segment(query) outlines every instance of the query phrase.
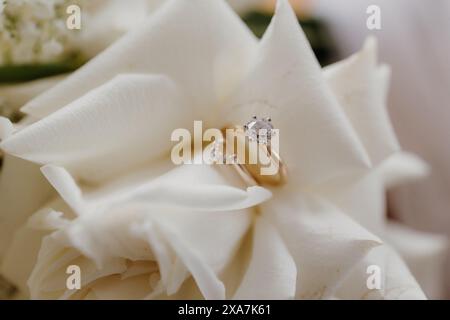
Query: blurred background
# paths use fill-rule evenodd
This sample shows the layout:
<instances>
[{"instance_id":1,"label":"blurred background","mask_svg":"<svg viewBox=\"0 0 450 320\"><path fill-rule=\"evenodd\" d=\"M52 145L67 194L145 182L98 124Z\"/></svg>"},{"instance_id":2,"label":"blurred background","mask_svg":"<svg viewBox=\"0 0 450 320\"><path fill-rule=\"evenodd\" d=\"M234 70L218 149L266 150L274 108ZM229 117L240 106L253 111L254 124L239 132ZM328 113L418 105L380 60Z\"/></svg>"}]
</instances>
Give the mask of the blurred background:
<instances>
[{"instance_id":1,"label":"blurred background","mask_svg":"<svg viewBox=\"0 0 450 320\"><path fill-rule=\"evenodd\" d=\"M450 233L450 0L425 1L421 0L291 0L300 22L320 63L324 66L346 57L359 50L368 35L375 35L379 43L379 60L391 66L392 75L388 106L393 125L403 149L418 155L430 165L431 173L428 177L388 191L388 202L386 206L386 216L396 224L390 224L389 239L406 261L429 298L440 299L450 298L450 266L447 239ZM7 1L0 2L0 114L16 122L23 116L18 109L27 101L64 78L64 74L76 69L156 10L164 0L134 0L130 1L106 0L57 0ZM275 0L229 0L230 4L238 13L257 36L261 36L269 23L275 7ZM83 8L82 17L83 29L69 33L65 25L66 14L64 8L74 2ZM366 23L370 15L367 10L370 5L376 5L380 11L380 29L369 30ZM0 280L0 288L5 292L10 289Z\"/></svg>"},{"instance_id":2,"label":"blurred background","mask_svg":"<svg viewBox=\"0 0 450 320\"><path fill-rule=\"evenodd\" d=\"M392 76L388 105L388 109L393 125L403 149L417 154L430 165L431 171L428 177L388 191L388 216L416 230L418 236L408 238L406 233L400 242L410 242L411 246L423 251L423 258L410 259L413 255L406 250L402 253L412 271L429 296L435 298L450 298L450 266L447 249L447 258L439 246L439 240L428 233L450 235L450 145L448 139L450 135L450 1L444 0L427 1L415 0L345 0L339 1L322 0L309 2L314 3L314 14L327 23L340 56L344 57L358 50L363 39L370 34L375 35L379 42L380 61L384 62L391 66ZM374 4L380 8L381 18L381 30L369 30L363 26L368 16L366 12L367 7ZM439 271L444 272L443 277Z\"/></svg>"}]
</instances>

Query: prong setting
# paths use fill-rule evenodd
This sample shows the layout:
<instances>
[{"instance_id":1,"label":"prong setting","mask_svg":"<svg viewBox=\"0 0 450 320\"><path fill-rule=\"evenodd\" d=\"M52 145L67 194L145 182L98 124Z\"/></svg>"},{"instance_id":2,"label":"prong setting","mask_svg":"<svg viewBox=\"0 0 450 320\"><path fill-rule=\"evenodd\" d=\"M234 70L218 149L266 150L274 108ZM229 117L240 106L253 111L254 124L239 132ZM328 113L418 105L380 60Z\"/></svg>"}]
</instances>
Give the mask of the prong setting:
<instances>
[{"instance_id":1,"label":"prong setting","mask_svg":"<svg viewBox=\"0 0 450 320\"><path fill-rule=\"evenodd\" d=\"M274 133L273 129L272 120L270 117L260 118L259 120L257 116L253 116L252 119L243 126L246 135L251 141L255 141L259 143L267 145L270 144L271 138Z\"/></svg>"}]
</instances>

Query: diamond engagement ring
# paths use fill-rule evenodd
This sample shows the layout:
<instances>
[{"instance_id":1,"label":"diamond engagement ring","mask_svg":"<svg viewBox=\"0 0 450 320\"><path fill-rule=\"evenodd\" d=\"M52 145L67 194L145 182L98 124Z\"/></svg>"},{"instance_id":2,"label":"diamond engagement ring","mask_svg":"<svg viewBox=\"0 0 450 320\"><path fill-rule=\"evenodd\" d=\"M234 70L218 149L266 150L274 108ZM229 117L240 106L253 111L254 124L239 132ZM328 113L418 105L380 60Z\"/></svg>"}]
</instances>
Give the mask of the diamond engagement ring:
<instances>
[{"instance_id":1,"label":"diamond engagement ring","mask_svg":"<svg viewBox=\"0 0 450 320\"><path fill-rule=\"evenodd\" d=\"M254 115L252 119L243 125L237 125L224 129L226 138L225 145L231 145L238 149L238 157L233 153L229 153L237 162L240 175L250 176L257 184L262 185L280 186L286 183L287 177L287 170L285 165L280 157L278 152L279 142L278 130L274 128L271 118L268 117L260 119ZM239 145L243 146L244 153L243 157L239 152ZM227 130L233 130L234 135L229 136Z\"/></svg>"}]
</instances>

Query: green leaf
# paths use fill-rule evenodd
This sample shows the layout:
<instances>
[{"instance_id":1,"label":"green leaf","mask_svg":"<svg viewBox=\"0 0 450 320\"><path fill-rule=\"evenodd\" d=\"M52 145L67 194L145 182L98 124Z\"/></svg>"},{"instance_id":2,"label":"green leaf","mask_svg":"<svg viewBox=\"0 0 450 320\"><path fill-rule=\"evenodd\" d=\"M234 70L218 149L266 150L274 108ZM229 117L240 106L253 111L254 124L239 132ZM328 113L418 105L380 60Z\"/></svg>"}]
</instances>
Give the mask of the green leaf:
<instances>
[{"instance_id":1,"label":"green leaf","mask_svg":"<svg viewBox=\"0 0 450 320\"><path fill-rule=\"evenodd\" d=\"M70 72L80 67L85 61L85 59L78 55L71 58L61 62L50 63L46 64L20 65L10 65L0 66L0 83L14 83L28 81L50 76L52 76L65 73Z\"/></svg>"}]
</instances>

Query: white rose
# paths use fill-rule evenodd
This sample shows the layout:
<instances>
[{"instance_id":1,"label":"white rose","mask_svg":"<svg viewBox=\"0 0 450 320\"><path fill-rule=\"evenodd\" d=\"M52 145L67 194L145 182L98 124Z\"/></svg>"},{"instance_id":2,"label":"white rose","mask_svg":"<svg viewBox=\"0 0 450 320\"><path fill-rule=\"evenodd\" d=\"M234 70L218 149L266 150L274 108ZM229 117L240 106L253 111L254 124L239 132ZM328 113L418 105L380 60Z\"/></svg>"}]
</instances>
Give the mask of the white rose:
<instances>
[{"instance_id":1,"label":"white rose","mask_svg":"<svg viewBox=\"0 0 450 320\"><path fill-rule=\"evenodd\" d=\"M386 185L426 171L424 165L413 156L401 153L386 114L384 103L387 87L387 68L376 65L374 43L369 41L362 52L322 72L287 1L279 1L275 17L260 43L223 1L195 0L174 0L167 3L139 28L128 34L72 75L25 106L23 110L39 120L13 134L6 133L0 147L7 153L0 181L2 274L33 298L174 298L238 299L339 298L425 298L423 293L399 257L375 235L383 236L384 226L383 194ZM203 120L205 127L221 128L228 123L244 123L252 114L272 116L281 134L281 153L289 169L289 183L281 188L245 187L232 169L206 165L174 167L170 160L170 133L177 128L191 128L194 120ZM66 268L74 263L82 269L82 290L66 290ZM382 270L382 290L368 290L366 265L377 264ZM393 170L398 163L410 164L407 173Z\"/></svg>"}]
</instances>

